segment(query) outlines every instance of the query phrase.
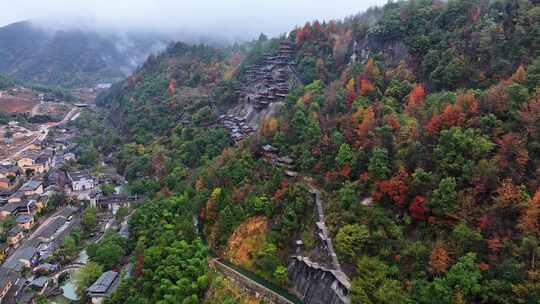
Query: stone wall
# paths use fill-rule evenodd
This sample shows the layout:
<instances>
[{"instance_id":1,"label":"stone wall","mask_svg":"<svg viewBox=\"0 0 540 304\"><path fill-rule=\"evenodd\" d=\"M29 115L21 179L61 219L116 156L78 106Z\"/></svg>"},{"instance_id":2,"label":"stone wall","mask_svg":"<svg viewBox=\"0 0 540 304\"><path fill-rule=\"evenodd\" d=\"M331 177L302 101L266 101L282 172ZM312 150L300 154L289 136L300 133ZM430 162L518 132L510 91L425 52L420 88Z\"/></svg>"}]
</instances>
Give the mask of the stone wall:
<instances>
[{"instance_id":1,"label":"stone wall","mask_svg":"<svg viewBox=\"0 0 540 304\"><path fill-rule=\"evenodd\" d=\"M350 303L348 292L350 284L346 276L341 271L331 270L310 261L307 257L297 256L292 256L288 266L288 276L301 300L308 304L346 304Z\"/></svg>"},{"instance_id":2,"label":"stone wall","mask_svg":"<svg viewBox=\"0 0 540 304\"><path fill-rule=\"evenodd\" d=\"M255 296L260 299L263 299L271 303L278 304L294 304L293 302L273 291L254 281L231 268L224 264L216 260L214 260L212 264L218 270L222 273L228 278L235 282L238 286L242 288L247 292Z\"/></svg>"}]
</instances>

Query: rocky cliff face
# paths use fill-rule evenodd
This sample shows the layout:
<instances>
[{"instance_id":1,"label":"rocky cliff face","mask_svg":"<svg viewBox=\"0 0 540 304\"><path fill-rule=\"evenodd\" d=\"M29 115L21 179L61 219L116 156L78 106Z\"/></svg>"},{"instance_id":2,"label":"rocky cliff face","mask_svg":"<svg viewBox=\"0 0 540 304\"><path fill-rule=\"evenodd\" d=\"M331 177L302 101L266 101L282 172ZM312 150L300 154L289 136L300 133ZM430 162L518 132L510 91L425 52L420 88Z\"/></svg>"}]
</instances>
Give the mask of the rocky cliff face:
<instances>
[{"instance_id":1,"label":"rocky cliff face","mask_svg":"<svg viewBox=\"0 0 540 304\"><path fill-rule=\"evenodd\" d=\"M348 296L349 282L343 277L343 273L333 270L328 269L310 261L307 257L293 256L290 260L288 268L288 275L299 297L307 304L347 304L351 302Z\"/></svg>"}]
</instances>

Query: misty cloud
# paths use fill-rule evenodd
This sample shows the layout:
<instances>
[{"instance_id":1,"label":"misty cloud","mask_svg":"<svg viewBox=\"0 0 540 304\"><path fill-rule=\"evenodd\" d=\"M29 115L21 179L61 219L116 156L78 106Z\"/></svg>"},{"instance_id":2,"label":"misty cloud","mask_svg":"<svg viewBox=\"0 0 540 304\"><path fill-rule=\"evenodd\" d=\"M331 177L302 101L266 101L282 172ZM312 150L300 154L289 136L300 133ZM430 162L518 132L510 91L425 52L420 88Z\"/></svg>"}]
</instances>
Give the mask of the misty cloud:
<instances>
[{"instance_id":1,"label":"misty cloud","mask_svg":"<svg viewBox=\"0 0 540 304\"><path fill-rule=\"evenodd\" d=\"M272 36L278 35L306 22L314 20L328 20L345 17L363 11L372 6L385 4L386 0L192 0L26 0L11 1L0 0L0 26L18 21L31 19L53 28L74 28L98 30L165 32L177 32L218 35L227 37L244 38L254 37L262 32Z\"/></svg>"}]
</instances>

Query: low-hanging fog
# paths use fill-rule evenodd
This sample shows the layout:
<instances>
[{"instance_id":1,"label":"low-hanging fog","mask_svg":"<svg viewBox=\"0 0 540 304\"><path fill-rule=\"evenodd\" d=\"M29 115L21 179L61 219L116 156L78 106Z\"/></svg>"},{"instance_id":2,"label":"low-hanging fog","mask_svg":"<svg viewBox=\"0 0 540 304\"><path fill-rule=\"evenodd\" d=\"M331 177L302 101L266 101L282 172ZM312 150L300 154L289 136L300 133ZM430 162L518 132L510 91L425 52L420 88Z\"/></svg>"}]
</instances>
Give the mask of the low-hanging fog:
<instances>
[{"instance_id":1,"label":"low-hanging fog","mask_svg":"<svg viewBox=\"0 0 540 304\"><path fill-rule=\"evenodd\" d=\"M253 38L262 33L273 36L286 32L294 27L316 19L327 20L345 17L365 10L373 5L383 5L387 0L191 0L53 0L18 0L16 1L0 1L0 26L23 20L32 20L36 23L55 29L71 28L104 31L140 31L152 33L188 33L196 35L207 35L232 40Z\"/></svg>"}]
</instances>

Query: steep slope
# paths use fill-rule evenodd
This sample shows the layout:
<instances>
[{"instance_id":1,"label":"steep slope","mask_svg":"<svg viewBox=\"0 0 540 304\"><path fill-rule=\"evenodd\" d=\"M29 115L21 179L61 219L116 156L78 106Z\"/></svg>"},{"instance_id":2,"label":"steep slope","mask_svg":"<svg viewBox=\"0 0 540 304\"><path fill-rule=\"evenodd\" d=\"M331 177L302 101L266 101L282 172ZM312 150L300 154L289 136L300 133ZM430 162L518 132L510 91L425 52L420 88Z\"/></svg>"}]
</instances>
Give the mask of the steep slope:
<instances>
[{"instance_id":1,"label":"steep slope","mask_svg":"<svg viewBox=\"0 0 540 304\"><path fill-rule=\"evenodd\" d=\"M102 34L97 32L77 30L56 30L45 28L30 22L19 22L0 28L0 72L12 78L28 83L48 85L61 85L75 87L119 80L128 75L139 65L144 62L149 54L159 51L167 45L168 41L165 37L157 37L145 34Z\"/></svg>"},{"instance_id":2,"label":"steep slope","mask_svg":"<svg viewBox=\"0 0 540 304\"><path fill-rule=\"evenodd\" d=\"M149 195L153 199L133 215L132 245L137 243L136 258L152 260L140 267L144 270L120 291L114 303L127 303L136 296L156 302L174 293L177 299L200 299L205 286L202 278L189 294L175 293L186 283L164 272L159 258L172 251L167 245L180 238L192 243L198 232L218 255L239 243L243 224L256 217L265 217L266 237L257 235L257 246L242 258L251 272L298 293L308 304L343 303L536 303L540 298L537 277L540 270L537 262L540 214L539 152L540 88L540 9L535 1L502 1L458 0L445 3L437 1L407 1L388 4L383 8L337 22L307 24L276 40L264 38L228 51L180 45L149 61L136 74L101 99L114 112L109 118L128 136L114 159L133 186L133 191ZM245 117L223 117L220 123L218 115L246 113L238 110L250 101L254 88L259 96L270 87L252 75L259 74L268 79L268 61L283 43L291 45L291 69L298 80L289 84L287 96L269 103L281 105L270 118L259 120L257 132L235 143L229 140L223 126L236 131L244 128ZM334 245L341 268L350 281L337 268L329 244ZM320 189L322 206L316 206L311 189ZM193 228L193 216L203 227Z\"/></svg>"}]
</instances>

